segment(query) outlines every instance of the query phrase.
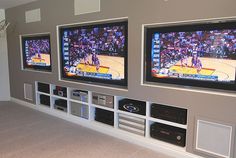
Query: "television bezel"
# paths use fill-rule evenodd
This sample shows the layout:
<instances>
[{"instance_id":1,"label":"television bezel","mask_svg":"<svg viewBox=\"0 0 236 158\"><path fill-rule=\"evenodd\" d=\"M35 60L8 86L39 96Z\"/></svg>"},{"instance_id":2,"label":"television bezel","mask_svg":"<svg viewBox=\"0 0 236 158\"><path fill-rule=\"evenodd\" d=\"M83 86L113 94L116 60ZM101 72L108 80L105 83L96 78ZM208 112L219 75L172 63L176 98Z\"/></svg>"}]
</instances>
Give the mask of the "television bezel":
<instances>
[{"instance_id":1,"label":"television bezel","mask_svg":"<svg viewBox=\"0 0 236 158\"><path fill-rule=\"evenodd\" d=\"M82 83L93 84L102 85L111 86L128 87L128 20L126 19L121 19L117 21L105 21L95 22L81 23L68 25L64 25L58 26L58 40L59 48L58 46L59 51L59 55L60 65L59 63L60 69L60 80L64 80L74 82L78 82ZM77 76L69 76L71 77L66 76L63 70L64 70L63 51L62 42L63 31L67 29L68 30L72 30L77 28L80 29L85 28L87 29L96 27L113 26L121 26L121 25L125 26L125 52L127 53L124 53L124 79L122 80L112 80L95 78L91 77Z\"/></svg>"},{"instance_id":2,"label":"television bezel","mask_svg":"<svg viewBox=\"0 0 236 158\"><path fill-rule=\"evenodd\" d=\"M192 79L174 78L161 78L153 77L151 72L152 68L151 49L151 45L152 35L157 32L170 32L191 31L199 31L199 29L209 30L216 29L236 29L236 21L232 20L228 21L226 21L210 22L205 21L205 22L182 23L169 24L165 25L148 26L144 28L144 63L145 61L144 72L145 72L144 77L145 82L156 83L164 83L172 85L177 85L186 87L196 87L203 88L218 89L225 90L236 91L236 73L235 74L235 84L231 84L226 82L224 82L204 81Z\"/></svg>"},{"instance_id":3,"label":"television bezel","mask_svg":"<svg viewBox=\"0 0 236 158\"><path fill-rule=\"evenodd\" d=\"M26 35L22 35L20 36L21 44L22 64L23 62L22 67L22 69L25 70L30 70L50 72L52 71L52 57L51 52L52 54L51 49L51 38L49 33L44 33L46 34L38 34ZM50 52L49 50L50 60L50 66L46 66L32 65L28 65L26 61L25 45L25 41L28 40L39 40L42 39L47 39L49 40Z\"/></svg>"}]
</instances>

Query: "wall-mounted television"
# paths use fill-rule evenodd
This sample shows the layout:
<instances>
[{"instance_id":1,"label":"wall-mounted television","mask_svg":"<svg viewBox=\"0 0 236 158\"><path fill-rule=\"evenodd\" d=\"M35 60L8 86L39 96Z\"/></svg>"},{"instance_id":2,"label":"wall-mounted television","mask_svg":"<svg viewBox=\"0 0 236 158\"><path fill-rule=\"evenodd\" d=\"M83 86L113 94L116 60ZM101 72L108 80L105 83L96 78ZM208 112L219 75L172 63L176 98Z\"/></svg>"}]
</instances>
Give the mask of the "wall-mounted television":
<instances>
[{"instance_id":1,"label":"wall-mounted television","mask_svg":"<svg viewBox=\"0 0 236 158\"><path fill-rule=\"evenodd\" d=\"M236 21L227 21L229 22L207 23L183 24L178 25L178 24L166 26L148 27L145 28L145 57L146 63L145 69L146 82L152 82L165 83L183 85L230 90L236 90Z\"/></svg>"},{"instance_id":2,"label":"wall-mounted television","mask_svg":"<svg viewBox=\"0 0 236 158\"><path fill-rule=\"evenodd\" d=\"M22 53L23 61L23 68L26 69L38 70L45 71L51 71L51 52L50 39L50 35L48 34L41 34L39 35L21 36Z\"/></svg>"},{"instance_id":3,"label":"wall-mounted television","mask_svg":"<svg viewBox=\"0 0 236 158\"><path fill-rule=\"evenodd\" d=\"M128 42L127 44L128 36L128 21L120 21L118 22L108 22L96 24L93 23L80 25L64 26L59 27L60 52L61 62L61 78L64 79L82 82L84 81L88 83L92 82L93 83L103 84L118 85L123 87L127 87L127 72Z\"/></svg>"}]
</instances>

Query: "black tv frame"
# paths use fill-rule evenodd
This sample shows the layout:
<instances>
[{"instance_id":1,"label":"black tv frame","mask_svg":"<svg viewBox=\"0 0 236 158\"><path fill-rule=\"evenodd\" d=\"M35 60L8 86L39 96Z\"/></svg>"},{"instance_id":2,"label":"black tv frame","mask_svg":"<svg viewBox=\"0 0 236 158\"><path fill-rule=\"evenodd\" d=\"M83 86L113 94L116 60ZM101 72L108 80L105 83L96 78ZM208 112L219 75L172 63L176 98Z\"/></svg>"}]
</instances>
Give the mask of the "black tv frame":
<instances>
[{"instance_id":1,"label":"black tv frame","mask_svg":"<svg viewBox=\"0 0 236 158\"><path fill-rule=\"evenodd\" d=\"M37 34L33 35L27 35L21 36L21 40L22 54L23 69L33 70L40 71L51 72L52 70L52 64L51 49L51 45L50 34ZM28 40L37 40L40 39L48 39L49 41L50 51L49 56L50 54L50 66L41 66L35 65L29 66L26 61L25 45L25 41Z\"/></svg>"},{"instance_id":2,"label":"black tv frame","mask_svg":"<svg viewBox=\"0 0 236 158\"><path fill-rule=\"evenodd\" d=\"M200 22L188 24L176 24L163 26L163 25L155 27L151 26L147 27L145 27L144 32L144 53L145 61L144 72L145 70L144 78L145 82L150 83L166 83L172 85L178 85L186 87L198 87L203 88L218 89L225 90L236 91L236 74L235 76L235 80L234 84L225 82L204 81L191 79L175 78L159 78L153 77L151 73L152 67L151 65L152 63L151 55L152 35L157 32L165 33L166 32L170 32L191 31L207 30L218 29L236 29L236 21L235 21L229 20L231 21L217 22Z\"/></svg>"},{"instance_id":3,"label":"black tv frame","mask_svg":"<svg viewBox=\"0 0 236 158\"><path fill-rule=\"evenodd\" d=\"M61 71L60 78L62 80L66 80L74 82L78 82L90 84L94 84L110 86L117 86L127 88L128 84L128 20L126 19L122 20L116 21L107 21L96 23L76 24L61 26L60 25L58 29L59 37L59 47L60 53L59 51L60 61L60 73ZM96 27L113 26L121 26L121 25L125 26L125 35L124 62L124 79L122 80L112 80L95 78L91 77L77 76L72 76L70 77L66 76L66 75L63 70L64 68L63 53L63 49L62 45L63 41L62 38L64 29L65 30L81 29L85 28L88 29Z\"/></svg>"}]
</instances>

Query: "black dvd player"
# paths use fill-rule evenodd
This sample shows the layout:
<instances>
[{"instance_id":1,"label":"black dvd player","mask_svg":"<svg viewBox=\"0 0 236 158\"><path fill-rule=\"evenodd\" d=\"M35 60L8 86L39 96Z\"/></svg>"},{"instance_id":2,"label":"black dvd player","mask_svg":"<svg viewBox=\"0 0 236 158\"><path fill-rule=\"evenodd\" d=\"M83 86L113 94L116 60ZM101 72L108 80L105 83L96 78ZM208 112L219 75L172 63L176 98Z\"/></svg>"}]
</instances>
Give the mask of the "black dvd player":
<instances>
[{"instance_id":1,"label":"black dvd player","mask_svg":"<svg viewBox=\"0 0 236 158\"><path fill-rule=\"evenodd\" d=\"M183 147L185 146L186 142L186 130L181 128L171 126L159 123L154 123L151 125L150 136L153 138L167 142L173 144Z\"/></svg>"},{"instance_id":2,"label":"black dvd player","mask_svg":"<svg viewBox=\"0 0 236 158\"><path fill-rule=\"evenodd\" d=\"M123 99L119 101L119 110L120 110L132 113L143 115L145 116L146 114L146 102L142 101L135 100L129 99Z\"/></svg>"},{"instance_id":3,"label":"black dvd player","mask_svg":"<svg viewBox=\"0 0 236 158\"><path fill-rule=\"evenodd\" d=\"M99 108L95 108L95 120L99 122L113 126L114 126L114 112L105 110Z\"/></svg>"},{"instance_id":4,"label":"black dvd player","mask_svg":"<svg viewBox=\"0 0 236 158\"><path fill-rule=\"evenodd\" d=\"M151 107L151 117L152 117L165 120L182 124L186 125L187 123L187 109L185 109L174 107L158 104L152 104Z\"/></svg>"}]
</instances>

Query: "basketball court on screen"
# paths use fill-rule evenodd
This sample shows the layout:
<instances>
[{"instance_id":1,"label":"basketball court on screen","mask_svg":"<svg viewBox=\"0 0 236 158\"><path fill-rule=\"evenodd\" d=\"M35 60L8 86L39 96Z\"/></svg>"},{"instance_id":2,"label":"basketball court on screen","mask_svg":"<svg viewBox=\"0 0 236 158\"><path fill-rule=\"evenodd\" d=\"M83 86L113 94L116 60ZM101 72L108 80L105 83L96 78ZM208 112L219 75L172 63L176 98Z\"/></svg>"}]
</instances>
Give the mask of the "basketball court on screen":
<instances>
[{"instance_id":1,"label":"basketball court on screen","mask_svg":"<svg viewBox=\"0 0 236 158\"><path fill-rule=\"evenodd\" d=\"M124 78L124 68L123 70L124 64L124 58L120 57L111 56L99 55L98 56L100 62L100 66L98 72L95 65L91 65L92 57L92 55L90 55L89 58L89 65L87 65L82 62L81 63L77 65L77 67L80 71L84 72L99 73L112 74L112 78Z\"/></svg>"},{"instance_id":2,"label":"basketball court on screen","mask_svg":"<svg viewBox=\"0 0 236 158\"><path fill-rule=\"evenodd\" d=\"M36 55L32 57L32 61L35 63L45 63L46 65L50 65L50 55L48 54L40 54L41 57L38 57L38 55Z\"/></svg>"},{"instance_id":3,"label":"basketball court on screen","mask_svg":"<svg viewBox=\"0 0 236 158\"><path fill-rule=\"evenodd\" d=\"M191 57L189 57L188 60L188 65L187 67L181 66L181 61L178 62L169 69L178 73L187 74L191 74L210 75L218 76L218 79L221 80L235 80L235 74L236 62L235 60L223 59L217 59L200 57L199 59L201 60L202 64L202 68L200 72L198 73L196 68L191 67Z\"/></svg>"}]
</instances>

